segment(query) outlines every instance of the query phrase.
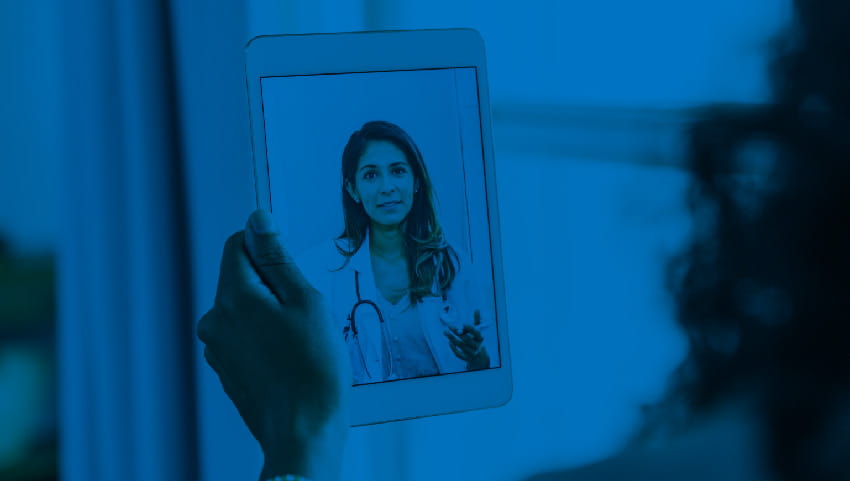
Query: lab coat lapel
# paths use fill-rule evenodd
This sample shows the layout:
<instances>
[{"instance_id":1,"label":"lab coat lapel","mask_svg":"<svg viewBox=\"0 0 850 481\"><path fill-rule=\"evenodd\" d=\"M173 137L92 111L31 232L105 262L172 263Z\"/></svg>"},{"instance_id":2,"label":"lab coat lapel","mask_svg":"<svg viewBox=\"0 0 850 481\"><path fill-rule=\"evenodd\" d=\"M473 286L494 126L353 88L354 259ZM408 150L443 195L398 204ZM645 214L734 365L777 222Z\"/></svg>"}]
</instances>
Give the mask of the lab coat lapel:
<instances>
[{"instance_id":1,"label":"lab coat lapel","mask_svg":"<svg viewBox=\"0 0 850 481\"><path fill-rule=\"evenodd\" d=\"M369 244L370 240L368 232L364 241L356 253L350 258L349 266L352 270L359 272L360 288L360 295L362 299L375 300L377 292L371 261L371 255L369 249Z\"/></svg>"},{"instance_id":2,"label":"lab coat lapel","mask_svg":"<svg viewBox=\"0 0 850 481\"><path fill-rule=\"evenodd\" d=\"M371 305L361 304L356 310L355 319L358 332L358 341L369 378L369 383L383 380L384 368L383 364L382 333L379 318L375 309ZM351 258L347 268L350 272L350 285L353 307L357 301L356 294L358 287L354 282L354 273L358 272L360 299L375 302L377 294L369 249L369 233L358 250Z\"/></svg>"}]
</instances>

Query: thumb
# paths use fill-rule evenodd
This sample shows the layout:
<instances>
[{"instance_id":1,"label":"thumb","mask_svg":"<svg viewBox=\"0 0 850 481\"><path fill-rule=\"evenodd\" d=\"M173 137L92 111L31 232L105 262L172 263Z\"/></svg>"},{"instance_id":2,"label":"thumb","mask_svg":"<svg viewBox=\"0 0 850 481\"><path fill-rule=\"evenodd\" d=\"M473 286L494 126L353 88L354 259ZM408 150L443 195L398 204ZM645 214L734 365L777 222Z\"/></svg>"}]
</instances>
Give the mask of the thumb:
<instances>
[{"instance_id":1,"label":"thumb","mask_svg":"<svg viewBox=\"0 0 850 481\"><path fill-rule=\"evenodd\" d=\"M309 288L309 284L294 262L291 256L281 244L279 238L279 231L270 213L266 210L258 209L251 214L245 230L245 247L253 265L262 279L271 290L282 303L296 299Z\"/></svg>"}]
</instances>

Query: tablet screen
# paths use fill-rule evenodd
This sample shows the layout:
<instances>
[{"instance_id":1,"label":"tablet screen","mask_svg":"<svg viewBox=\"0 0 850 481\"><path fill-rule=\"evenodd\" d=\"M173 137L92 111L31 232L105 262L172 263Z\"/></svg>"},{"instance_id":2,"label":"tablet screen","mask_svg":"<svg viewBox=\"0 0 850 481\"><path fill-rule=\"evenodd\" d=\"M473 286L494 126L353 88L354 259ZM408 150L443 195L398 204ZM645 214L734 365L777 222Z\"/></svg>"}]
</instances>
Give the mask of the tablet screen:
<instances>
[{"instance_id":1,"label":"tablet screen","mask_svg":"<svg viewBox=\"0 0 850 481\"><path fill-rule=\"evenodd\" d=\"M476 68L452 68L262 77L260 84L268 165L268 199L284 240L306 278L323 294L350 355L355 385L410 379L500 367L490 233Z\"/></svg>"}]
</instances>

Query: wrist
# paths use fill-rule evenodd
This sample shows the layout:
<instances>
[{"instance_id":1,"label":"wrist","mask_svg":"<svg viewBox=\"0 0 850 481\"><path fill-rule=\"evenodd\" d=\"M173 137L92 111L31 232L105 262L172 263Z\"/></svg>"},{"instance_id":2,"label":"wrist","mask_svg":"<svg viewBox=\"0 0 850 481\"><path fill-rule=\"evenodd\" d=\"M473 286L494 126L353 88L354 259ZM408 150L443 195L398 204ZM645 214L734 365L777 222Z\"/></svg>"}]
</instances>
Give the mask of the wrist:
<instances>
[{"instance_id":1,"label":"wrist","mask_svg":"<svg viewBox=\"0 0 850 481\"><path fill-rule=\"evenodd\" d=\"M337 481L339 477L342 457L346 440L348 427L347 418L340 411L321 426L312 426L308 429L295 429L285 436L273 439L267 439L263 444L264 462L260 480L273 479L277 476L294 475L301 476L310 481Z\"/></svg>"},{"instance_id":2,"label":"wrist","mask_svg":"<svg viewBox=\"0 0 850 481\"><path fill-rule=\"evenodd\" d=\"M486 369L490 367L490 360L489 356L486 351L483 347L482 349L475 358L471 359L467 364L467 370L477 370Z\"/></svg>"}]
</instances>

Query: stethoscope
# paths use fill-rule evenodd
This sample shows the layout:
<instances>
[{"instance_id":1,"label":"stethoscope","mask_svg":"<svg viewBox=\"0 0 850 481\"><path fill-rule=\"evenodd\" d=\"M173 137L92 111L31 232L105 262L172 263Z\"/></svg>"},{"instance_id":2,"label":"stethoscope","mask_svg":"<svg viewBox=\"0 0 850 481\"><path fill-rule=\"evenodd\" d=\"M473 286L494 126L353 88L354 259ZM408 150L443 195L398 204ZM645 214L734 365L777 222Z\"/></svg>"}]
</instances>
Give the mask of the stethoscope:
<instances>
[{"instance_id":1,"label":"stethoscope","mask_svg":"<svg viewBox=\"0 0 850 481\"><path fill-rule=\"evenodd\" d=\"M356 320L356 313L358 308L365 305L371 306L377 314L380 323L383 325L385 321L381 310L377 304L370 300L365 300L361 298L359 280L359 271L354 270L355 289L357 301L353 306L348 317L347 315L348 325L344 329L345 334L351 333L354 337L358 335Z\"/></svg>"},{"instance_id":2,"label":"stethoscope","mask_svg":"<svg viewBox=\"0 0 850 481\"><path fill-rule=\"evenodd\" d=\"M373 301L366 299L362 299L360 291L359 275L359 271L355 270L354 277L355 289L357 300L347 317L348 325L343 328L343 333L346 339L351 335L353 341L358 341L358 332L356 318L358 308L365 306L371 307L377 315L381 327L382 337L382 345L387 355L388 363L388 368L385 375L387 378L393 371L393 355L386 330L385 320L382 312L379 306ZM360 350L361 358L363 357L362 349Z\"/></svg>"}]
</instances>

